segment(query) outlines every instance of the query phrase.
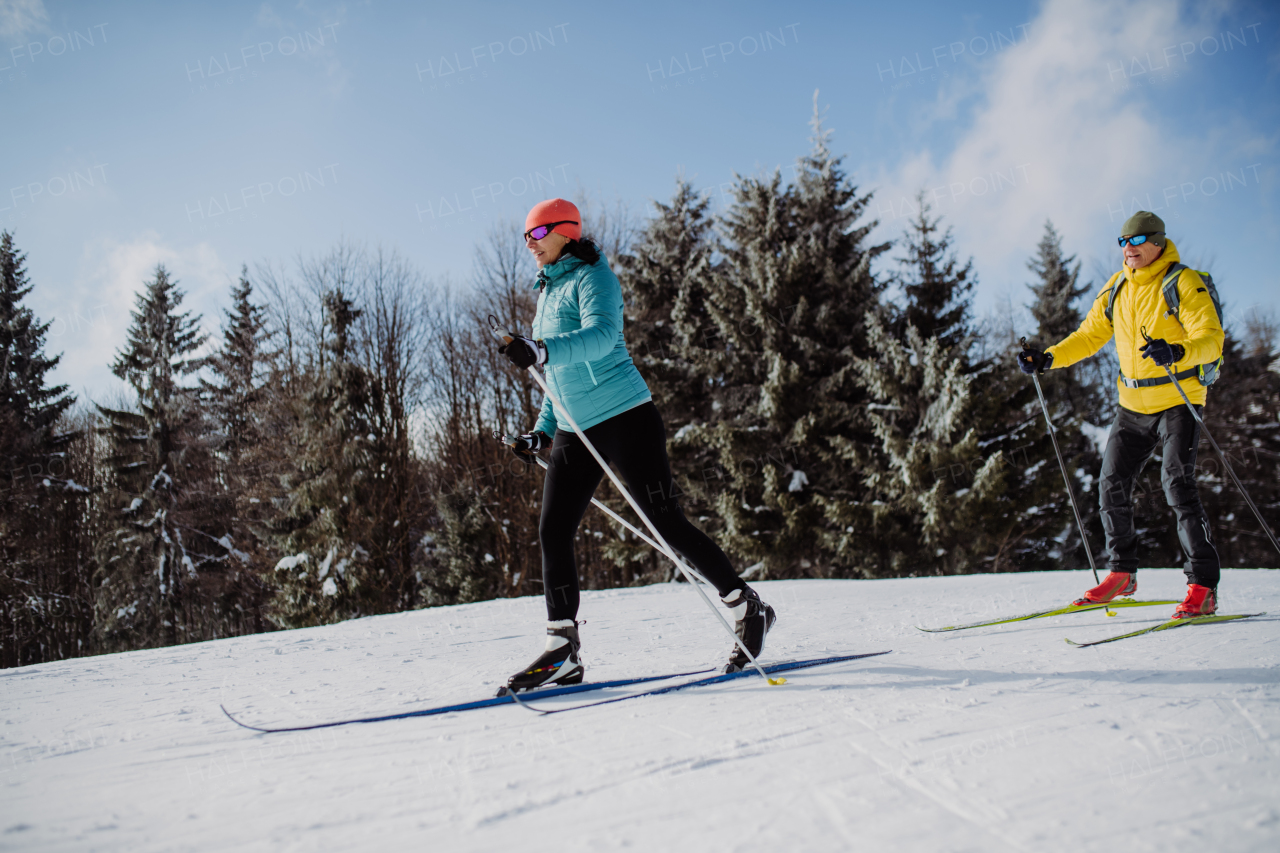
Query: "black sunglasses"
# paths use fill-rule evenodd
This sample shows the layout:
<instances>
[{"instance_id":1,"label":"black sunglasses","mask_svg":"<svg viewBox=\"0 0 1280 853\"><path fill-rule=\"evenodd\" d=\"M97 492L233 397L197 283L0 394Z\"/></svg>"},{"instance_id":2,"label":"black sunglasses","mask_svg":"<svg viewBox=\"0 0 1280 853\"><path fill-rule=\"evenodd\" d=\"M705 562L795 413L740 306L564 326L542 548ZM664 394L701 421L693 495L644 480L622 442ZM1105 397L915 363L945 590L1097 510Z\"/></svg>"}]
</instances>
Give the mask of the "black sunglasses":
<instances>
[{"instance_id":1,"label":"black sunglasses","mask_svg":"<svg viewBox=\"0 0 1280 853\"><path fill-rule=\"evenodd\" d=\"M545 238L554 228L560 224L580 224L576 221L572 221L566 220L538 226L525 232L524 236L527 241L531 237L535 240L540 240Z\"/></svg>"}]
</instances>

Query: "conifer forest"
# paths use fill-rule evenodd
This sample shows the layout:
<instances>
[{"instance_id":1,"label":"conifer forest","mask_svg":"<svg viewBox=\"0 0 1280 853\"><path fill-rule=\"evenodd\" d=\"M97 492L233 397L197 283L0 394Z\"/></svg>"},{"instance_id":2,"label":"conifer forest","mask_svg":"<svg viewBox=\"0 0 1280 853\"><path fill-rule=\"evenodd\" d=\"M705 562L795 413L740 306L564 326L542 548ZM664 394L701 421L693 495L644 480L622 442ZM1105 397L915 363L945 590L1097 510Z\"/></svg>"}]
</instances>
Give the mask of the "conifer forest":
<instances>
[{"instance_id":1,"label":"conifer forest","mask_svg":"<svg viewBox=\"0 0 1280 853\"><path fill-rule=\"evenodd\" d=\"M20 228L3 232L0 249L0 667L328 623L360 616L543 592L537 531L543 472L516 459L492 435L529 431L542 400L530 378L499 357L483 319L492 312L510 329L529 329L536 302L535 273L516 222L502 222L475 251L469 281L435 281L390 248L338 242L326 253L285 263L247 258L218 318L184 308L183 269L159 265L138 285L125 346L101 357L126 390L112 399L85 399L48 379L59 358L25 298L47 284L28 274ZM873 194L854 183L815 116L811 147L791 170L739 177L722 209L683 177L661 201L577 199L625 294L627 344L662 413L682 504L750 579L866 578L1079 569L1103 544L1096 485L1101 445L1115 412L1115 361L1104 356L1041 378L1091 541L1079 537L1034 387L1012 362L1020 337L1048 346L1075 329L1111 270L1082 271L1071 237L1045 222L1008 309L978 316L972 298L981 273L922 192L907 227L892 242L872 243ZM1280 503L1280 381L1277 324L1264 313L1235 313L1227 304L1226 380L1213 386L1205 421L1256 502L1273 519ZM592 508L576 543L583 588L602 589L674 580L672 567L656 551ZM1214 455L1202 443L1197 474L1224 567L1277 567L1277 556ZM1145 564L1176 567L1184 561L1155 463L1147 465L1135 498ZM628 518L635 517L607 483L596 496Z\"/></svg>"}]
</instances>

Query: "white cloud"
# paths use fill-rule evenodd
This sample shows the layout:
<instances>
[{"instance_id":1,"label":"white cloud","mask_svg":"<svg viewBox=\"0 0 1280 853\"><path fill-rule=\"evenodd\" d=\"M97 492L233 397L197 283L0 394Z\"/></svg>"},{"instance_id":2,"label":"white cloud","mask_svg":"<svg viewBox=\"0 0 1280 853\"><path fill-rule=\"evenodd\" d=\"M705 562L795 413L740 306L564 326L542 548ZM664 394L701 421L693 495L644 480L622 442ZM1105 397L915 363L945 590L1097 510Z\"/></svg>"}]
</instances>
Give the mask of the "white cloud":
<instances>
[{"instance_id":1,"label":"white cloud","mask_svg":"<svg viewBox=\"0 0 1280 853\"><path fill-rule=\"evenodd\" d=\"M108 367L125 342L137 296L153 276L157 264L163 264L185 295L182 309L204 317L202 324L207 332L216 333L221 316L217 308L224 303L234 270L223 263L208 242L182 248L165 245L155 232L147 232L127 242L105 239L86 244L77 281L52 315L43 319L51 322L45 350L50 353L64 353L54 381L69 384L74 392L98 399L122 387Z\"/></svg>"},{"instance_id":2,"label":"white cloud","mask_svg":"<svg viewBox=\"0 0 1280 853\"><path fill-rule=\"evenodd\" d=\"M0 0L0 36L9 39L18 39L32 32L42 31L47 27L48 15L42 0Z\"/></svg>"},{"instance_id":3,"label":"white cloud","mask_svg":"<svg viewBox=\"0 0 1280 853\"><path fill-rule=\"evenodd\" d=\"M930 191L934 212L955 228L961 253L975 255L987 295L1027 279L1024 264L1041 236L1045 219L1051 219L1065 240L1068 252L1110 259L1113 234L1134 207L1158 208L1162 187L1220 171L1228 143L1236 153L1263 145L1258 129L1234 128L1234 134L1214 133L1157 110L1148 93L1181 85L1192 75L1214 70L1209 39L1185 57L1181 46L1216 34L1220 8L1198 5L1194 14L1155 0L1126 3L1115 0L1048 0L1028 29L1028 38L994 57L985 70L982 91L976 106L958 111L962 128L949 150L937 155L927 149L907 152L879 175L877 197L885 236L898 236L906 222L903 202L922 188ZM973 93L958 87L930 106L938 125L955 121L958 103Z\"/></svg>"}]
</instances>

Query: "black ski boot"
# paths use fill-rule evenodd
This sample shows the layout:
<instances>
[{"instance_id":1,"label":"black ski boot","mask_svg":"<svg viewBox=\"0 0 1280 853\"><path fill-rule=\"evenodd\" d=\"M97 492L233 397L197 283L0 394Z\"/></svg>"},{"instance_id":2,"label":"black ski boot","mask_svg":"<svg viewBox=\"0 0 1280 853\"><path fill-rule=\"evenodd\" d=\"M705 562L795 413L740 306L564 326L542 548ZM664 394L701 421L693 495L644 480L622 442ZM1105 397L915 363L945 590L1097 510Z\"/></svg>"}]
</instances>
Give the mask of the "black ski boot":
<instances>
[{"instance_id":1,"label":"black ski boot","mask_svg":"<svg viewBox=\"0 0 1280 853\"><path fill-rule=\"evenodd\" d=\"M512 692L521 692L547 685L567 685L580 683L583 679L584 669L579 658L580 642L576 621L571 620L548 622L546 649L533 663L510 678L507 685L498 690L497 696L504 696Z\"/></svg>"},{"instance_id":2,"label":"black ski boot","mask_svg":"<svg viewBox=\"0 0 1280 853\"><path fill-rule=\"evenodd\" d=\"M751 587L733 591L721 600L730 610L736 620L735 633L752 655L758 657L763 649L767 633L775 623L776 615L772 607L761 601L759 595ZM729 662L722 671L726 673L738 672L750 665L750 661L739 645L735 644Z\"/></svg>"}]
</instances>

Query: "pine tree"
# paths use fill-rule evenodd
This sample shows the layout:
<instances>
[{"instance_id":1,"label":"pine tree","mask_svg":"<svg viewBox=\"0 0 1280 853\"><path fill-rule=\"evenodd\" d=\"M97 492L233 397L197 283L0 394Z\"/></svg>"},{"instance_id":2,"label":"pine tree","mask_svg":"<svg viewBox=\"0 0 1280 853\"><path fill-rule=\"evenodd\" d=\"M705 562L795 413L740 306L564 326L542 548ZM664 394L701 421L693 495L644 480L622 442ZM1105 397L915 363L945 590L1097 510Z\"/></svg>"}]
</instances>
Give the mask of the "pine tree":
<instances>
[{"instance_id":1,"label":"pine tree","mask_svg":"<svg viewBox=\"0 0 1280 853\"><path fill-rule=\"evenodd\" d=\"M689 182L679 177L670 203L654 202L654 214L633 247L633 253L619 257L618 277L624 293L627 346L649 387L665 424L669 440L693 424L706 424L713 416L711 397L707 393L709 377L702 368L708 359L708 344L719 346L706 307L705 280L714 275L712 219L708 212L710 200L698 194ZM674 578L678 573L670 563L634 537L610 538L605 544L605 555L620 567L629 567L635 583ZM699 471L716 466L714 455L705 447L674 440L668 447L673 468L678 471ZM612 508L639 525L639 520L623 500L614 500ZM603 525L611 531L616 525L609 521Z\"/></svg>"},{"instance_id":2,"label":"pine tree","mask_svg":"<svg viewBox=\"0 0 1280 853\"><path fill-rule=\"evenodd\" d=\"M1089 283L1079 284L1080 265L1074 256L1064 257L1060 236L1050 221L1046 220L1044 234L1037 248L1037 255L1027 262L1027 266L1040 280L1028 285L1036 300L1028 307L1038 327L1038 333L1044 340L1046 346L1061 340L1076 330L1084 318L1077 303L1080 298L1091 291Z\"/></svg>"},{"instance_id":3,"label":"pine tree","mask_svg":"<svg viewBox=\"0 0 1280 853\"><path fill-rule=\"evenodd\" d=\"M1057 432L1058 445L1072 478L1071 486L1095 555L1102 554L1104 539L1094 484L1101 465L1101 456L1091 435L1098 435L1104 420L1111 377L1100 370L1101 361L1093 358L1064 369L1054 369L1039 379ZM1024 459L1048 461L1018 484L1020 505L1037 507L1035 514L1022 518L1018 562L1024 570L1065 567L1075 569L1088 565L1087 556L1080 551L1082 544L1061 473L1031 381L1007 368L1003 379L1024 386L1026 402L1021 411L1036 427L1027 431L1030 446L1023 450ZM1078 300L1095 290L1090 283L1078 284L1080 265L1073 256L1064 256L1061 239L1050 221L1046 221L1044 235L1027 267L1040 280L1026 285L1035 298L1028 308L1037 325L1032 344L1043 349L1062 340L1078 328L1084 317Z\"/></svg>"},{"instance_id":4,"label":"pine tree","mask_svg":"<svg viewBox=\"0 0 1280 853\"><path fill-rule=\"evenodd\" d=\"M1026 265L1040 280L1027 285L1034 297L1029 309L1038 326L1032 341L1044 349L1064 339L1078 328L1084 316L1078 300L1095 290L1091 282L1079 284L1080 264L1074 256L1064 257L1060 237L1050 221L1046 221L1044 234L1038 246L1036 255ZM1055 387L1059 389L1058 397L1074 418L1082 418L1096 424L1102 419L1105 405L1099 395L1109 389L1112 377L1099 372L1100 360L1090 359L1053 373Z\"/></svg>"},{"instance_id":5,"label":"pine tree","mask_svg":"<svg viewBox=\"0 0 1280 853\"><path fill-rule=\"evenodd\" d=\"M236 462L244 451L260 442L255 415L264 398L264 372L268 354L264 351L267 340L265 309L253 302L253 287L248 278L247 267L242 267L240 279L232 291L233 308L226 311L222 345L209 359L208 364L216 381L201 383L210 405L210 413L221 428L222 440L220 448L232 463Z\"/></svg>"},{"instance_id":6,"label":"pine tree","mask_svg":"<svg viewBox=\"0 0 1280 853\"><path fill-rule=\"evenodd\" d=\"M76 483L67 462L70 446L79 436L60 425L74 400L63 385L49 386L46 374L56 366L61 356L47 357L43 350L50 323L41 323L21 303L32 290L25 266L25 255L17 252L11 232L0 232L0 666L19 665L77 653L83 636L79 608L86 579L82 564L67 548L77 533L58 524L65 521L64 505L71 504L82 510L84 487Z\"/></svg>"},{"instance_id":7,"label":"pine tree","mask_svg":"<svg viewBox=\"0 0 1280 853\"><path fill-rule=\"evenodd\" d=\"M855 567L870 576L944 574L976 570L989 545L991 517L997 514L1005 487L1003 471L1008 461L999 453L985 453L981 441L987 413L980 390L982 374L973 372L961 345L946 348L937 337L926 338L909 322L901 336L893 334L885 317L873 314L866 323L875 356L858 360L859 379L871 398L867 408L876 439L857 450L857 469L871 492L855 516L859 539Z\"/></svg>"},{"instance_id":8,"label":"pine tree","mask_svg":"<svg viewBox=\"0 0 1280 853\"><path fill-rule=\"evenodd\" d=\"M45 375L59 363L61 356L47 357L44 353L45 338L51 324L38 322L30 309L22 307L20 303L32 290L25 267L26 256L16 250L11 232L0 232L0 460L6 472L12 472L21 462L40 460L52 449L53 428L59 418L74 402L65 385L49 386Z\"/></svg>"},{"instance_id":9,"label":"pine tree","mask_svg":"<svg viewBox=\"0 0 1280 853\"><path fill-rule=\"evenodd\" d=\"M941 217L929 218L931 207L926 201L926 194L922 190L917 197L918 212L907 228L902 244L906 254L897 260L901 268L894 278L904 292L904 307L894 329L900 336L908 324L916 329L924 340L937 338L942 349L950 351L960 346L971 332L971 296L976 283L971 259L961 266L951 249L953 244L951 229L939 232Z\"/></svg>"},{"instance_id":10,"label":"pine tree","mask_svg":"<svg viewBox=\"0 0 1280 853\"><path fill-rule=\"evenodd\" d=\"M456 490L439 495L437 502L439 521L438 535L434 536L425 568L424 587L429 603L465 603L496 598L503 592L507 581L495 555L495 543L503 539L503 533L486 507L486 500L492 497L488 488L473 488L466 484L458 484Z\"/></svg>"},{"instance_id":11,"label":"pine tree","mask_svg":"<svg viewBox=\"0 0 1280 853\"><path fill-rule=\"evenodd\" d=\"M107 649L137 648L205 638L200 633L207 626L198 588L199 572L207 563L224 561L227 548L204 530L207 508L201 503L212 477L205 435L205 418L196 387L182 381L205 365L196 354L207 338L199 328L199 318L180 310L184 295L161 264L137 301L125 345L110 368L135 391L137 411L98 407L112 450L113 493L118 512L114 527L98 542L97 611L95 629Z\"/></svg>"},{"instance_id":12,"label":"pine tree","mask_svg":"<svg viewBox=\"0 0 1280 853\"><path fill-rule=\"evenodd\" d=\"M369 374L356 363L353 342L354 324L362 313L341 290L331 290L322 296L328 334L324 362L313 388L305 397L296 450L295 470L285 477L285 510L273 523L277 546L286 556L277 563L272 577L276 592L270 618L281 627L306 627L380 611L375 568L369 564L369 535L376 522L377 499L373 484L377 439L370 414L376 403Z\"/></svg>"},{"instance_id":13,"label":"pine tree","mask_svg":"<svg viewBox=\"0 0 1280 853\"><path fill-rule=\"evenodd\" d=\"M708 198L700 198L690 183L680 178L670 204L654 203L654 212L632 254L620 256L618 274L626 302L626 335L629 351L650 386L669 431L674 432L690 422L707 419L710 407L700 385L704 382L686 348L697 347L708 329L703 282L711 273L713 249Z\"/></svg>"},{"instance_id":14,"label":"pine tree","mask_svg":"<svg viewBox=\"0 0 1280 853\"><path fill-rule=\"evenodd\" d=\"M266 348L270 336L266 328L265 308L255 303L247 269L242 267L240 279L232 289L232 309L226 310L221 345L207 360L212 381L201 379L202 394L209 413L219 488L205 497L208 508L225 523L221 531L227 546L228 559L205 580L217 579L215 594L218 610L231 619L225 628L232 633L258 632L268 627L261 616L267 591L261 575L270 549L258 534L276 494L266 473L279 465L280 448L267 438L263 423L269 422L267 386L271 355Z\"/></svg>"},{"instance_id":15,"label":"pine tree","mask_svg":"<svg viewBox=\"0 0 1280 853\"><path fill-rule=\"evenodd\" d=\"M938 571L1010 571L1084 567L1088 557L1080 552L1080 539L1033 383L1014 364L1017 336L1011 328L1006 340L995 330L984 341L994 345L992 356L985 356L961 341L950 355L960 364L968 403L954 414L969 438L955 444L952 462L943 465L942 446L931 450L938 463L932 474L936 491L923 503L932 503L922 519L943 518L948 522L922 537L937 542L932 553L918 553ZM1096 451L1086 436L1085 418L1100 398L1078 375L1088 369L1056 371L1040 378L1068 465L1077 502L1098 546L1102 541L1096 510L1096 492L1090 493L1098 463ZM1029 267L1041 280L1028 286L1036 296L1030 313L1046 325L1030 337L1043 346L1061 339L1078 325L1081 317L1073 303L1086 288L1077 287L1078 266L1062 254L1060 240L1050 224ZM894 400L909 409L919 386L909 386L911 393L899 394ZM928 449L927 442L909 447L917 458ZM954 534L970 526L973 536L956 540Z\"/></svg>"},{"instance_id":16,"label":"pine tree","mask_svg":"<svg viewBox=\"0 0 1280 853\"><path fill-rule=\"evenodd\" d=\"M999 423L1005 416L991 394L996 365L971 356L976 333L970 321L972 292L976 283L971 259L961 266L953 252L950 228L942 232L922 194L918 214L908 225L902 243L905 249L893 278L902 288L904 305L868 314L866 322L874 355L857 359L859 380L871 398L867 409L876 439L858 451L858 469L873 493L862 505L857 528L873 532L871 548L863 546L861 572L868 574L942 574L978 570L1009 524L1006 496L1009 459L1001 452Z\"/></svg>"},{"instance_id":17,"label":"pine tree","mask_svg":"<svg viewBox=\"0 0 1280 853\"><path fill-rule=\"evenodd\" d=\"M866 392L855 383L854 358L867 354L864 314L876 308L881 287L870 272L870 261L888 247L865 245L874 222L861 222L871 195L859 195L832 152L817 109L815 92L812 151L798 162L796 184L784 188L778 171L768 180L738 178L734 202L722 221L721 263L705 277L706 306L713 328L697 368L707 376L712 413L707 424L690 429L683 440L714 452L717 468L685 473L682 487L713 507L724 525L719 541L735 556L761 564L766 575L779 576L846 572L851 520L863 491L854 464L856 446L869 435L862 407Z\"/></svg>"}]
</instances>

